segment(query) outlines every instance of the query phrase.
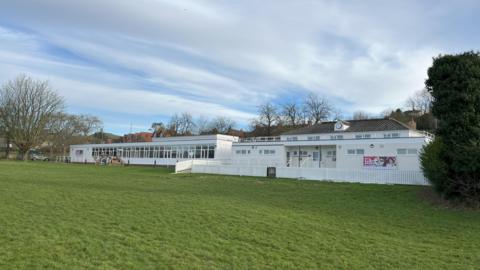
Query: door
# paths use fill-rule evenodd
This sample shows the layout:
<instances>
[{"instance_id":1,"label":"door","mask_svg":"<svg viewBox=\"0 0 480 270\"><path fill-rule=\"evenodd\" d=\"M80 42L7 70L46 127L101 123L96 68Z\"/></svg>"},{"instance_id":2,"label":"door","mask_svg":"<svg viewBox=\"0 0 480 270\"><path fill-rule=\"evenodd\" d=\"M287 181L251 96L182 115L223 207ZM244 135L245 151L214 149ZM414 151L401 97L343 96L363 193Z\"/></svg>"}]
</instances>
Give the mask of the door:
<instances>
[{"instance_id":1,"label":"door","mask_svg":"<svg viewBox=\"0 0 480 270\"><path fill-rule=\"evenodd\" d=\"M319 151L314 151L312 155L313 165L313 167L321 167L320 163L321 161L321 152Z\"/></svg>"}]
</instances>

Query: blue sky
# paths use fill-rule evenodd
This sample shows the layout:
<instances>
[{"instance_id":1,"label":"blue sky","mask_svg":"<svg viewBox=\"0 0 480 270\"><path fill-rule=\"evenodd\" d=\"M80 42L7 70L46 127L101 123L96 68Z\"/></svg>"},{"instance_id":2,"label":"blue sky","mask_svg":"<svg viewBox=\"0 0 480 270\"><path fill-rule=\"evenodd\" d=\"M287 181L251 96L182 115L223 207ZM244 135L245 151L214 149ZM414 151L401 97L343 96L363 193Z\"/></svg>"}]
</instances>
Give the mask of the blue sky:
<instances>
[{"instance_id":1,"label":"blue sky","mask_svg":"<svg viewBox=\"0 0 480 270\"><path fill-rule=\"evenodd\" d=\"M98 115L103 121L107 131L121 134L131 131L147 130L152 122L167 121L171 114L187 111L198 117L212 118L218 115L234 118L240 127L245 127L254 116L258 105L270 99L280 103L290 99L299 99L310 91L328 97L346 118L359 109L375 115L388 108L403 106L406 98L414 92L421 89L433 57L441 54L477 50L480 43L480 3L476 1L353 1L268 1L138 0L134 1L102 0L63 1L59 0L27 1L1 1L0 8L0 83L13 78L20 73L26 73L41 79L48 79L54 88L66 99L69 112Z\"/></svg>"}]
</instances>

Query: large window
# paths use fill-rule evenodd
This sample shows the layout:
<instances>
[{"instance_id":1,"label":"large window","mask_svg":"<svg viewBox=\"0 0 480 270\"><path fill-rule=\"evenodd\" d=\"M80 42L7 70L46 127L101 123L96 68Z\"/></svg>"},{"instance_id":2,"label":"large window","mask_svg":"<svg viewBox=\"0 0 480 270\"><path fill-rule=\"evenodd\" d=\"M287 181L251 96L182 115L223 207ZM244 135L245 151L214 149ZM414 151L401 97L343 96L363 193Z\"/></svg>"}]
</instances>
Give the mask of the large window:
<instances>
[{"instance_id":1,"label":"large window","mask_svg":"<svg viewBox=\"0 0 480 270\"><path fill-rule=\"evenodd\" d=\"M343 139L343 135L332 135L329 137L333 140L339 140Z\"/></svg>"},{"instance_id":2,"label":"large window","mask_svg":"<svg viewBox=\"0 0 480 270\"><path fill-rule=\"evenodd\" d=\"M397 149L397 154L400 155L416 155L418 152L419 151L415 148L401 148Z\"/></svg>"}]
</instances>

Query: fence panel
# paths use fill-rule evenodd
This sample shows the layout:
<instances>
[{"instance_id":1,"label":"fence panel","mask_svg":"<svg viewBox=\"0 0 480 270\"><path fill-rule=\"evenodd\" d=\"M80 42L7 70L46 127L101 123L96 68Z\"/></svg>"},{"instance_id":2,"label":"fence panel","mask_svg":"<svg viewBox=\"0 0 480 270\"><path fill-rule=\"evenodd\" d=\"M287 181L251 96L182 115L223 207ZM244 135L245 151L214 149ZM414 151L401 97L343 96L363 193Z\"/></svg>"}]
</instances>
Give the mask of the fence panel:
<instances>
[{"instance_id":1,"label":"fence panel","mask_svg":"<svg viewBox=\"0 0 480 270\"><path fill-rule=\"evenodd\" d=\"M395 184L418 185L428 185L428 182L421 171L374 170L365 169L361 170L350 170L331 168L309 168L287 167L276 167L276 176L280 178L288 178L312 180L322 180L338 182L376 183L377 184ZM267 166L224 165L201 162L192 162L191 173L202 173L217 174L234 175L251 176L266 177Z\"/></svg>"}]
</instances>

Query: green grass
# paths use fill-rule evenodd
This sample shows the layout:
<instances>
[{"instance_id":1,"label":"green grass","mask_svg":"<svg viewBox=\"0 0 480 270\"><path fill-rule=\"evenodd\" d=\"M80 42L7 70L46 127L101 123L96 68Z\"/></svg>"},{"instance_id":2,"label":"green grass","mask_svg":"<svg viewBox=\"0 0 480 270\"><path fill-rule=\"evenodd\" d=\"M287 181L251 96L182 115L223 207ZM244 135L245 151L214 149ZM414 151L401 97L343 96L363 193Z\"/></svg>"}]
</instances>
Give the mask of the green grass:
<instances>
[{"instance_id":1,"label":"green grass","mask_svg":"<svg viewBox=\"0 0 480 270\"><path fill-rule=\"evenodd\" d=\"M421 187L329 183L313 181L271 180L260 178L210 175L172 174L167 169L140 167L106 167L85 165L12 162L0 162L0 269L30 268L35 269L148 269L179 268L228 269L232 268L285 269L478 269L480 265L480 212L443 209L421 200L418 195Z\"/></svg>"}]
</instances>

